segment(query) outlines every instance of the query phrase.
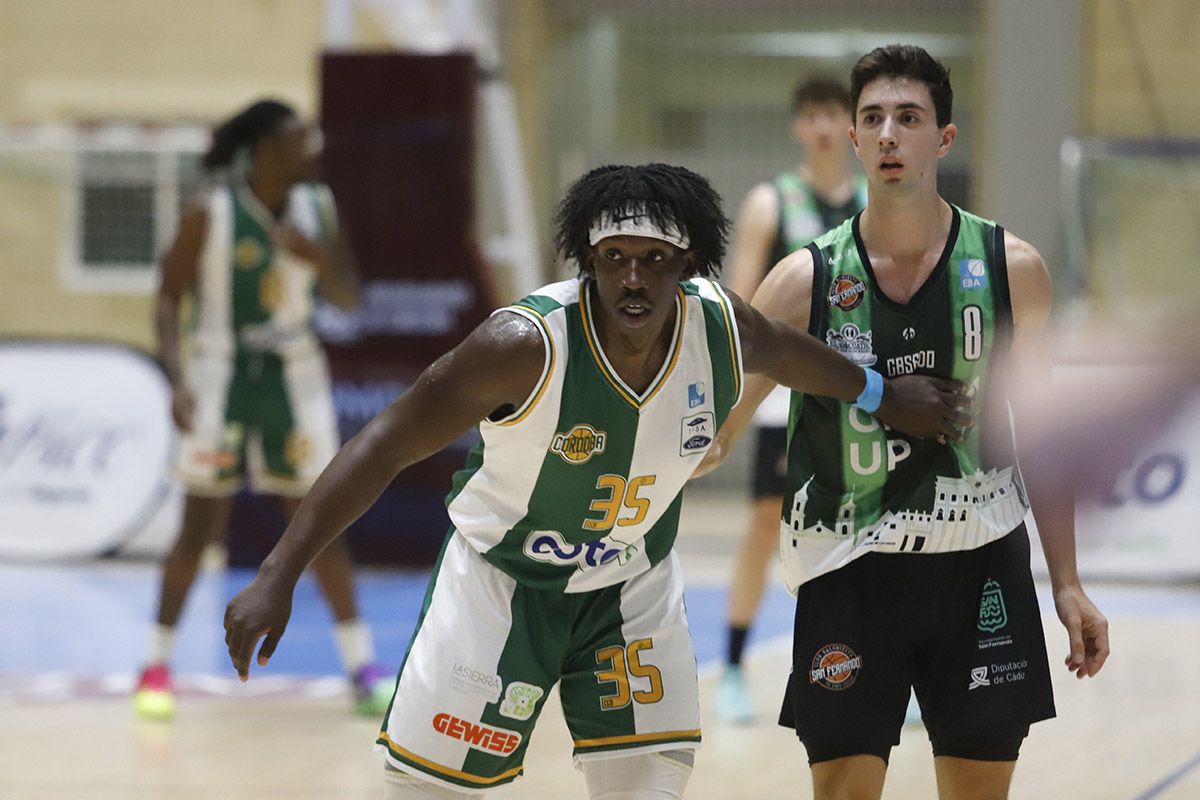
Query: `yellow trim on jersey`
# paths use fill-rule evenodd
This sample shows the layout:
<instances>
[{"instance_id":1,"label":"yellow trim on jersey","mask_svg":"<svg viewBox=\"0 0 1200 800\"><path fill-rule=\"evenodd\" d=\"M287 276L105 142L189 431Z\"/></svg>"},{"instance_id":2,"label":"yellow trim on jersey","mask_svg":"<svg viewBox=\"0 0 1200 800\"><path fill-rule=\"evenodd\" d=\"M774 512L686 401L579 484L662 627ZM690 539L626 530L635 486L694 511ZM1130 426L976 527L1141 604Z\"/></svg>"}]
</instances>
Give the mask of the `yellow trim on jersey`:
<instances>
[{"instance_id":1,"label":"yellow trim on jersey","mask_svg":"<svg viewBox=\"0 0 1200 800\"><path fill-rule=\"evenodd\" d=\"M682 343L686 310L686 297L681 286L677 294L677 306L679 310L677 316L677 325L675 335L674 350L670 357L670 363L660 379L651 389L646 397L642 400L642 404L648 403L658 392L667 381L667 379L673 371L682 351Z\"/></svg>"},{"instance_id":2,"label":"yellow trim on jersey","mask_svg":"<svg viewBox=\"0 0 1200 800\"><path fill-rule=\"evenodd\" d=\"M546 390L552 378L556 361L556 352L552 335L544 316L537 311L526 306L514 305L500 310L508 310L523 315L527 313L537 317L533 321L541 327L549 352L549 362L537 387L525 404L514 412L515 416L495 423L500 426L512 426L522 421L530 414L540 401Z\"/></svg>"},{"instance_id":3,"label":"yellow trim on jersey","mask_svg":"<svg viewBox=\"0 0 1200 800\"><path fill-rule=\"evenodd\" d=\"M579 302L585 340L601 373L623 399L638 410L650 400L666 382L675 367L682 349L683 330L686 319L686 303L682 287L677 287L676 306L677 311L671 351L668 356L666 367L660 373L641 398L636 396L609 365L607 359L599 345L589 308L590 296L590 283L585 286Z\"/></svg>"},{"instance_id":4,"label":"yellow trim on jersey","mask_svg":"<svg viewBox=\"0 0 1200 800\"><path fill-rule=\"evenodd\" d=\"M574 747L579 748L585 748L626 744L645 744L660 741L666 741L684 739L693 739L701 736L700 729L664 732L654 733L625 735L590 739L574 740Z\"/></svg>"},{"instance_id":5,"label":"yellow trim on jersey","mask_svg":"<svg viewBox=\"0 0 1200 800\"><path fill-rule=\"evenodd\" d=\"M505 781L515 779L523 770L523 765L518 766L490 778L482 777L444 766L428 760L399 746L391 740L386 731L381 731L379 735L379 741L384 744L393 755L403 760L413 762L413 765L426 769L435 774L466 782L478 786L489 786Z\"/></svg>"},{"instance_id":6,"label":"yellow trim on jersey","mask_svg":"<svg viewBox=\"0 0 1200 800\"><path fill-rule=\"evenodd\" d=\"M731 302L715 281L711 283L721 299L720 305L725 321L733 369L733 375L735 383L735 389L733 405L737 404L740 399L742 391L742 366L740 356L740 342L735 340L735 326L732 319Z\"/></svg>"}]
</instances>

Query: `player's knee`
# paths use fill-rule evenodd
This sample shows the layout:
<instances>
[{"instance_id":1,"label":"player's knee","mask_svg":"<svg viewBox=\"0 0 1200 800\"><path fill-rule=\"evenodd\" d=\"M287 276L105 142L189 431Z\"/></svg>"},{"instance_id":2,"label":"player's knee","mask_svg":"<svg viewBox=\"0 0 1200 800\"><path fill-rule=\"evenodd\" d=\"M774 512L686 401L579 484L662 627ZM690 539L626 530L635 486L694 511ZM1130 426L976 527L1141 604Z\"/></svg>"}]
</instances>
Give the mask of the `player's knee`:
<instances>
[{"instance_id":1,"label":"player's knee","mask_svg":"<svg viewBox=\"0 0 1200 800\"><path fill-rule=\"evenodd\" d=\"M437 785L404 772L385 762L384 781L384 800L467 800L471 798L478 798L477 794L456 791Z\"/></svg>"},{"instance_id":2,"label":"player's knee","mask_svg":"<svg viewBox=\"0 0 1200 800\"><path fill-rule=\"evenodd\" d=\"M694 764L694 749L682 749L646 753L603 759L584 760L581 765L588 787L590 800L681 800Z\"/></svg>"}]
</instances>

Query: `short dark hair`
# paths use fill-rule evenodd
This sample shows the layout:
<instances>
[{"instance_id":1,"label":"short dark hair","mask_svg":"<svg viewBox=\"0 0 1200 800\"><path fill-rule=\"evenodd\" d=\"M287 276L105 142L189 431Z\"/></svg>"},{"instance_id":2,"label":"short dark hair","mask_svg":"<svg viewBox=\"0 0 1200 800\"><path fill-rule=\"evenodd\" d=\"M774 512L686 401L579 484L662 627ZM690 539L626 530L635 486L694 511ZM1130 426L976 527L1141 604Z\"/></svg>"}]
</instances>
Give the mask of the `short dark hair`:
<instances>
[{"instance_id":1,"label":"short dark hair","mask_svg":"<svg viewBox=\"0 0 1200 800\"><path fill-rule=\"evenodd\" d=\"M924 83L929 90L935 110L938 128L948 125L951 121L953 94L948 70L920 46L894 44L874 49L858 60L851 72L851 84L852 112L856 118L859 99L864 86L879 78L905 78Z\"/></svg>"},{"instance_id":2,"label":"short dark hair","mask_svg":"<svg viewBox=\"0 0 1200 800\"><path fill-rule=\"evenodd\" d=\"M828 76L821 75L809 78L798 84L794 89L792 95L792 111L794 115L799 113L807 105L836 104L853 113L850 93L842 82Z\"/></svg>"},{"instance_id":3,"label":"short dark hair","mask_svg":"<svg viewBox=\"0 0 1200 800\"><path fill-rule=\"evenodd\" d=\"M652 222L662 229L677 228L689 241L688 249L696 260L691 276L713 277L718 273L724 256L731 221L723 214L721 198L706 178L683 167L659 163L643 165L610 165L593 169L572 184L557 209L554 243L561 257L576 259L580 274L588 274L589 235L592 224L605 215L622 216L640 208Z\"/></svg>"}]
</instances>

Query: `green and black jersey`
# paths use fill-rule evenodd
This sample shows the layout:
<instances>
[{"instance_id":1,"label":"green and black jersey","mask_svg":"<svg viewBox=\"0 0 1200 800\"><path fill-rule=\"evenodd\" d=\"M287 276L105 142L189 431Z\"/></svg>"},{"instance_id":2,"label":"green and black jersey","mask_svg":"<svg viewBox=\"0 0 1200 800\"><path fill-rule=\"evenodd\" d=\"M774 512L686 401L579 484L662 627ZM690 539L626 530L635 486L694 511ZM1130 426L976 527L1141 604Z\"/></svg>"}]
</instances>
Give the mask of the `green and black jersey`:
<instances>
[{"instance_id":1,"label":"green and black jersey","mask_svg":"<svg viewBox=\"0 0 1200 800\"><path fill-rule=\"evenodd\" d=\"M879 289L859 231L860 214L808 245L815 261L810 332L861 366L874 368L888 377L922 373L956 379L970 387L980 419L1003 419L1002 424L976 426L963 442L946 445L905 437L849 403L793 393L789 425L788 480L781 526L781 552L790 588L843 565L866 552L925 553L972 549L1004 536L1021 522L1028 506L1016 467L1008 415L988 413L990 405L1007 401L994 383L997 363L1008 350L1012 321L1002 227L954 207L948 242L934 271L907 304L894 303Z\"/></svg>"},{"instance_id":2,"label":"green and black jersey","mask_svg":"<svg viewBox=\"0 0 1200 800\"><path fill-rule=\"evenodd\" d=\"M779 205L779 224L771 254L772 266L788 255L804 247L823 233L836 227L866 206L867 198L867 184L865 178L860 175L854 179L854 190L850 199L842 205L831 205L815 193L796 170L780 173L773 182Z\"/></svg>"}]
</instances>

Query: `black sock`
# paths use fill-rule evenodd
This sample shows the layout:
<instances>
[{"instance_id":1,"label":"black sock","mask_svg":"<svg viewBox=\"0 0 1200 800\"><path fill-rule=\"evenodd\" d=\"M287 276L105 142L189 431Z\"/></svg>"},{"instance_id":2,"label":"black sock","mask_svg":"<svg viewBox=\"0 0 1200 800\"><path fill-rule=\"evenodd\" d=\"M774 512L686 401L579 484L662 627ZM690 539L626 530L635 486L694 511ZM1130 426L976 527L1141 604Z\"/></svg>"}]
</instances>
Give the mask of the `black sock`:
<instances>
[{"instance_id":1,"label":"black sock","mask_svg":"<svg viewBox=\"0 0 1200 800\"><path fill-rule=\"evenodd\" d=\"M727 663L731 666L740 666L744 648L749 629L747 626L733 626L731 625L728 630L728 642Z\"/></svg>"}]
</instances>

